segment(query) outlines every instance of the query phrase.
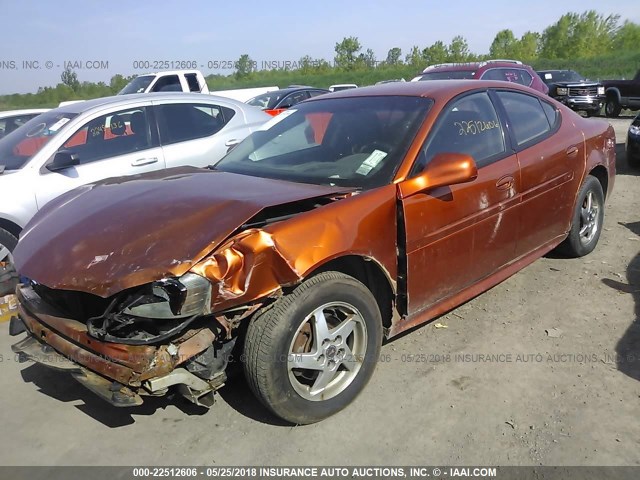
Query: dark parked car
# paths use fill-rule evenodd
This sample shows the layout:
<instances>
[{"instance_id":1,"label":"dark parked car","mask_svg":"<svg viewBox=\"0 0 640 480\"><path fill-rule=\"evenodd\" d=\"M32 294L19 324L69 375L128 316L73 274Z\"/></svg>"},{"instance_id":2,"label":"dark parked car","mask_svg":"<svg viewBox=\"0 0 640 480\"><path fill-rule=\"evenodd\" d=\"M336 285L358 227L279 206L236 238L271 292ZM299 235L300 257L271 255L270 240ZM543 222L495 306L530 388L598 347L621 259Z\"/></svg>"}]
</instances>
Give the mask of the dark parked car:
<instances>
[{"instance_id":1,"label":"dark parked car","mask_svg":"<svg viewBox=\"0 0 640 480\"><path fill-rule=\"evenodd\" d=\"M597 115L600 111L604 103L605 95L605 88L601 83L588 80L574 70L543 70L537 72L541 79L546 83L549 88L549 95L575 111L584 111L587 116Z\"/></svg>"},{"instance_id":2,"label":"dark parked car","mask_svg":"<svg viewBox=\"0 0 640 480\"><path fill-rule=\"evenodd\" d=\"M547 86L530 66L522 64L522 62L515 60L487 60L489 61L462 63L449 63L433 65L425 68L421 74L415 77L412 81L463 79L492 80L506 81L523 85L528 86L542 93L547 94L549 90Z\"/></svg>"},{"instance_id":3,"label":"dark parked car","mask_svg":"<svg viewBox=\"0 0 640 480\"><path fill-rule=\"evenodd\" d=\"M605 110L607 117L617 117L623 108L629 109L634 111L640 109L640 70L638 70L633 80L605 80L601 83L604 85L606 97Z\"/></svg>"},{"instance_id":4,"label":"dark parked car","mask_svg":"<svg viewBox=\"0 0 640 480\"><path fill-rule=\"evenodd\" d=\"M638 114L630 126L627 137L626 155L628 164L635 168L640 167L640 114Z\"/></svg>"},{"instance_id":5,"label":"dark parked car","mask_svg":"<svg viewBox=\"0 0 640 480\"><path fill-rule=\"evenodd\" d=\"M194 403L211 407L214 392L225 384L230 353L242 362L250 388L266 407L290 423L305 424L321 420L348 406L366 385L378 363L382 341L432 319L487 290L556 247L576 258L595 249L603 225L606 196L613 190L615 175L615 134L604 120L587 120L547 96L521 85L490 81L435 81L391 84L349 90L308 100L248 137L209 170L184 167L130 177L110 179L76 189L47 204L28 225L15 250L15 265L29 281L18 286L19 315L10 322L11 335L27 334L11 348L20 356L67 372L116 407L139 405L147 395L165 395L171 387Z\"/></svg>"},{"instance_id":6,"label":"dark parked car","mask_svg":"<svg viewBox=\"0 0 640 480\"><path fill-rule=\"evenodd\" d=\"M264 111L274 116L291 107L303 101L329 92L329 90L310 87L292 87L272 91L259 95L247 101L248 105L259 107Z\"/></svg>"}]
</instances>

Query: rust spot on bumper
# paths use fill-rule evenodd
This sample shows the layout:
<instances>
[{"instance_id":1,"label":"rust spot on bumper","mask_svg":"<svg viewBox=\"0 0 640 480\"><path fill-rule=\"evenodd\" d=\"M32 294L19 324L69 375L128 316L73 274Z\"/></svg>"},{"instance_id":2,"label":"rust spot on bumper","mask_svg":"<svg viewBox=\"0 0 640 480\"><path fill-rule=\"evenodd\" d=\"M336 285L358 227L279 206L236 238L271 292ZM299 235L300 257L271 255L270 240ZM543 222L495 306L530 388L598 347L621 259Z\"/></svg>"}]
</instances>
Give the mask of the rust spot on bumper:
<instances>
[{"instance_id":1,"label":"rust spot on bumper","mask_svg":"<svg viewBox=\"0 0 640 480\"><path fill-rule=\"evenodd\" d=\"M123 384L138 388L143 381L169 373L178 365L206 349L215 340L215 334L209 329L191 330L171 342L177 347L177 353L171 355L167 350L168 344L157 346L135 346L104 342L89 336L85 325L77 321L58 316L52 308L42 302L39 296L28 287L18 287L19 314L30 334L50 346L57 352L92 371Z\"/></svg>"}]
</instances>

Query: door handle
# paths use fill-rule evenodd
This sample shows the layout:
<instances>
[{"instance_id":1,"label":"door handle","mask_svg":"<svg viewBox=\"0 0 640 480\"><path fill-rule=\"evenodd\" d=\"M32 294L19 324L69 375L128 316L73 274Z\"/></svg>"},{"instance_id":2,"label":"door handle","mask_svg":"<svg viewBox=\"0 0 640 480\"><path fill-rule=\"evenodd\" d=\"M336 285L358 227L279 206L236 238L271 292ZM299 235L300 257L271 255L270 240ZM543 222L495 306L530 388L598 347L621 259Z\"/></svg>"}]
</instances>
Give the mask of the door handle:
<instances>
[{"instance_id":1,"label":"door handle","mask_svg":"<svg viewBox=\"0 0 640 480\"><path fill-rule=\"evenodd\" d=\"M134 160L131 162L131 166L141 166L159 162L157 157L152 157L150 158L142 158Z\"/></svg>"},{"instance_id":2,"label":"door handle","mask_svg":"<svg viewBox=\"0 0 640 480\"><path fill-rule=\"evenodd\" d=\"M512 188L514 183L514 177L510 175L508 175L501 177L496 183L496 188L499 190L508 190Z\"/></svg>"},{"instance_id":3,"label":"door handle","mask_svg":"<svg viewBox=\"0 0 640 480\"><path fill-rule=\"evenodd\" d=\"M566 155L570 157L573 157L577 155L578 151L578 147L574 145L566 149Z\"/></svg>"}]
</instances>

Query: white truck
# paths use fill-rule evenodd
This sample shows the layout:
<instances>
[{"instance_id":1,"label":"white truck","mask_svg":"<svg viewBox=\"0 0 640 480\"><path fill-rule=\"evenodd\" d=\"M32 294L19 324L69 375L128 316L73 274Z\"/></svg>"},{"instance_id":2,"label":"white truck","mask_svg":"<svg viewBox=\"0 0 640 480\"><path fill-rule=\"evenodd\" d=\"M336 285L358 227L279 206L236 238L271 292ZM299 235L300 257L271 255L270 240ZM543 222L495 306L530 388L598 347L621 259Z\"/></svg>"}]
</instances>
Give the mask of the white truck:
<instances>
[{"instance_id":1,"label":"white truck","mask_svg":"<svg viewBox=\"0 0 640 480\"><path fill-rule=\"evenodd\" d=\"M176 70L174 71L165 71L143 74L136 77L119 92L119 94L127 94L157 92L177 91L210 94L233 99L244 102L258 95L279 89L278 86L224 90L210 92L203 74L198 70Z\"/></svg>"}]
</instances>

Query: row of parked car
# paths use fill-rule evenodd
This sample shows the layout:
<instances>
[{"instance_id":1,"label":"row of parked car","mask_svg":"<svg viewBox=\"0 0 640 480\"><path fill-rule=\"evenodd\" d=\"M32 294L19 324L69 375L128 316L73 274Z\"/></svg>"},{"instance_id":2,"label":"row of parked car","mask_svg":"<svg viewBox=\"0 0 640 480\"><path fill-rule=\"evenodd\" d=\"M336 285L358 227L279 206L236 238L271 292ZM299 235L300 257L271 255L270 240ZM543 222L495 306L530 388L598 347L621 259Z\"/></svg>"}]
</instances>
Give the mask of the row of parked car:
<instances>
[{"instance_id":1,"label":"row of parked car","mask_svg":"<svg viewBox=\"0 0 640 480\"><path fill-rule=\"evenodd\" d=\"M584 111L588 117L599 114L603 106L607 117L617 117L623 108L635 110L640 109L640 70L632 80L606 80L602 82L590 81L574 70L543 70L537 71L517 60L491 60L482 62L441 64L429 66L412 81L444 79L469 79L502 80L522 84L549 95L576 111Z\"/></svg>"},{"instance_id":2,"label":"row of parked car","mask_svg":"<svg viewBox=\"0 0 640 480\"><path fill-rule=\"evenodd\" d=\"M84 102L67 102L55 110L40 109L0 112L0 139L8 136L34 118L38 120L0 144L0 294L10 292L18 278L7 259L16 244L19 233L34 214L51 199L72 188L110 176L130 175L185 164L202 167L214 163L268 119L304 101L324 94L356 88L355 84L334 85L327 89L296 85L285 88L269 87L213 92L214 96L201 95L150 98L139 93L182 91L209 93L203 74L196 70L160 72L138 76L115 97ZM605 111L618 115L620 99L633 108L640 106L629 85L612 85L605 91L605 85L588 81L573 71L550 70L538 72L516 60L494 60L486 62L431 65L411 81L453 79L502 80L527 86L555 98L574 110L583 110L590 116L600 111L605 94L616 104L607 103ZM634 166L640 166L637 120L629 127L627 160ZM74 174L50 175L51 172L67 172L72 170ZM401 79L378 83L405 82Z\"/></svg>"},{"instance_id":3,"label":"row of parked car","mask_svg":"<svg viewBox=\"0 0 640 480\"><path fill-rule=\"evenodd\" d=\"M19 315L10 319L9 335L24 337L11 347L18 357L67 372L112 406L132 407L173 390L195 404L210 408L216 391L225 385L231 359L239 359L252 392L274 414L295 425L319 421L347 407L364 388L378 363L382 341L432 319L488 289L554 248L573 258L589 254L596 246L603 226L605 202L615 183L615 133L606 121L584 118L545 94L512 81L399 82L314 96L303 87L262 98L256 107L233 99L195 93L140 93L75 103L39 114L0 139L0 206L0 256L4 276L22 276L16 291ZM310 97L274 117L264 112L293 105L277 103L302 91Z\"/></svg>"}]
</instances>

